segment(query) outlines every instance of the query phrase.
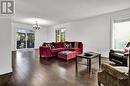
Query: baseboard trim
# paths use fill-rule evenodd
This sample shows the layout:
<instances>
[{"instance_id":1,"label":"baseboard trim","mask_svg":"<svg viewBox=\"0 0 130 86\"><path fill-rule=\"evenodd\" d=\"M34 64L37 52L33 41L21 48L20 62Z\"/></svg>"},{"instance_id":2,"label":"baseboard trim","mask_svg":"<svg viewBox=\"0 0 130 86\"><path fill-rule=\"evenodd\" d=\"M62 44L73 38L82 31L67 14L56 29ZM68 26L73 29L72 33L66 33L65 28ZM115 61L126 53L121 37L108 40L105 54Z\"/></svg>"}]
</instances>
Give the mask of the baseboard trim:
<instances>
[{"instance_id":1,"label":"baseboard trim","mask_svg":"<svg viewBox=\"0 0 130 86\"><path fill-rule=\"evenodd\" d=\"M11 73L8 73L0 75L0 86L7 86L8 82L10 81L11 77L13 74L13 72L9 72Z\"/></svg>"}]
</instances>

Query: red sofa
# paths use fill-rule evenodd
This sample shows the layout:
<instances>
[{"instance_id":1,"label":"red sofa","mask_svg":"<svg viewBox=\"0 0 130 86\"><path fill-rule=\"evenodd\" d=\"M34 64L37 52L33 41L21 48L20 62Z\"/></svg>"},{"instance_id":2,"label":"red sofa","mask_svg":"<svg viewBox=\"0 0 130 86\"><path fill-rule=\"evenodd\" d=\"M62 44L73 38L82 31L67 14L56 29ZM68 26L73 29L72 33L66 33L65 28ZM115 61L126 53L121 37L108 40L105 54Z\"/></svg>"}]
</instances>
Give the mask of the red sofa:
<instances>
[{"instance_id":1,"label":"red sofa","mask_svg":"<svg viewBox=\"0 0 130 86\"><path fill-rule=\"evenodd\" d=\"M76 51L77 54L81 54L83 51L83 46L82 42L54 42L50 43L43 43L43 45L39 47L39 51L40 57L51 57L59 55L58 54L58 52L68 50L72 51Z\"/></svg>"}]
</instances>

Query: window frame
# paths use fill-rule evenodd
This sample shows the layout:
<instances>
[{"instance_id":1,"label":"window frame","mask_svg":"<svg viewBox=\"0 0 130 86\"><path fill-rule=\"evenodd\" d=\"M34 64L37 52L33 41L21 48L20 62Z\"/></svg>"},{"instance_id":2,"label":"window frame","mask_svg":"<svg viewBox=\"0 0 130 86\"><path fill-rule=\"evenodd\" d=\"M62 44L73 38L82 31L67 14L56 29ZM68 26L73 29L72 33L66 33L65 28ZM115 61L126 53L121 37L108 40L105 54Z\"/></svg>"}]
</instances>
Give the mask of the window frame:
<instances>
[{"instance_id":1,"label":"window frame","mask_svg":"<svg viewBox=\"0 0 130 86\"><path fill-rule=\"evenodd\" d=\"M120 15L122 16L111 17L110 20L110 49L114 49L114 26L115 20L117 22L130 21L130 15Z\"/></svg>"}]
</instances>

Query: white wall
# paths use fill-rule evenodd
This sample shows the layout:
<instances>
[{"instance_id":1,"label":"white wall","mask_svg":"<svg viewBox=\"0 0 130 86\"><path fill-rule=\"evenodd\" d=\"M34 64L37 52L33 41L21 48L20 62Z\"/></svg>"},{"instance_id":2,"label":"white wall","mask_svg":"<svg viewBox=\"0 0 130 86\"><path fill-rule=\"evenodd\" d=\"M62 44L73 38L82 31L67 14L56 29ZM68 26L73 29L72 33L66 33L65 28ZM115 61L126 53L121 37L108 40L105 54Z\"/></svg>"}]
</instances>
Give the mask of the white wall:
<instances>
[{"instance_id":1,"label":"white wall","mask_svg":"<svg viewBox=\"0 0 130 86\"><path fill-rule=\"evenodd\" d=\"M69 41L73 41L71 40L78 41L82 41L84 46L84 52L87 51L94 51L99 52L104 54L109 50L110 46L110 24L109 17L103 16L99 16L101 17L96 17L95 19L95 17L88 19L84 20L71 23L70 22L70 26L67 28L66 37L67 35L66 39Z\"/></svg>"},{"instance_id":2,"label":"white wall","mask_svg":"<svg viewBox=\"0 0 130 86\"><path fill-rule=\"evenodd\" d=\"M11 18L0 18L0 29L1 27L0 36L0 75L3 74L7 73L12 72L11 61L12 61L11 58Z\"/></svg>"},{"instance_id":3,"label":"white wall","mask_svg":"<svg viewBox=\"0 0 130 86\"><path fill-rule=\"evenodd\" d=\"M52 27L51 26L48 30L48 42L55 42L55 29Z\"/></svg>"},{"instance_id":4,"label":"white wall","mask_svg":"<svg viewBox=\"0 0 130 86\"><path fill-rule=\"evenodd\" d=\"M40 30L36 30L35 33L35 48L38 48L41 44L42 46L42 43L47 41L48 39L48 33L47 32L48 30L47 29L49 28L41 26ZM12 44L12 48L10 49L15 50L16 50L16 30L17 28L28 29L33 30L32 27L32 25L19 23L12 23L12 42L11 40Z\"/></svg>"},{"instance_id":5,"label":"white wall","mask_svg":"<svg viewBox=\"0 0 130 86\"><path fill-rule=\"evenodd\" d=\"M48 32L47 34L48 28L46 27L41 27L41 29L35 32L35 48L40 48L38 47L44 43L42 42L47 42L48 40Z\"/></svg>"},{"instance_id":6,"label":"white wall","mask_svg":"<svg viewBox=\"0 0 130 86\"><path fill-rule=\"evenodd\" d=\"M69 41L82 41L84 45L84 52L89 51L93 51L100 52L103 56L107 56L108 58L109 51L111 47L111 19L116 18L118 18L130 15L130 9L128 9L120 11L107 14L96 16L84 19L78 20L73 22L67 23L66 32L66 40ZM54 38L56 36L52 33L56 33L53 31L55 30L51 28L51 33L50 33L52 37L49 38L52 40L54 40L50 38Z\"/></svg>"}]
</instances>

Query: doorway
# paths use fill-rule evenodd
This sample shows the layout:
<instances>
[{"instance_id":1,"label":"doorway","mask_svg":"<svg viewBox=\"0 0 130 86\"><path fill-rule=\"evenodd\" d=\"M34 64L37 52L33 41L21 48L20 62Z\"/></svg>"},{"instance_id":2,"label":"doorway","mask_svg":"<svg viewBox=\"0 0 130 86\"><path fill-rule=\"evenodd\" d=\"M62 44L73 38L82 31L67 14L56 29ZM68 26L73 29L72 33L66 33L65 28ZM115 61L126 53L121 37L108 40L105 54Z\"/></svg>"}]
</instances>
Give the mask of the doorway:
<instances>
[{"instance_id":1,"label":"doorway","mask_svg":"<svg viewBox=\"0 0 130 86\"><path fill-rule=\"evenodd\" d=\"M35 43L34 45L35 41L35 34L33 30L21 29L17 29L16 34L16 39L17 37L16 43L16 47L17 49L30 48L34 48Z\"/></svg>"}]
</instances>

